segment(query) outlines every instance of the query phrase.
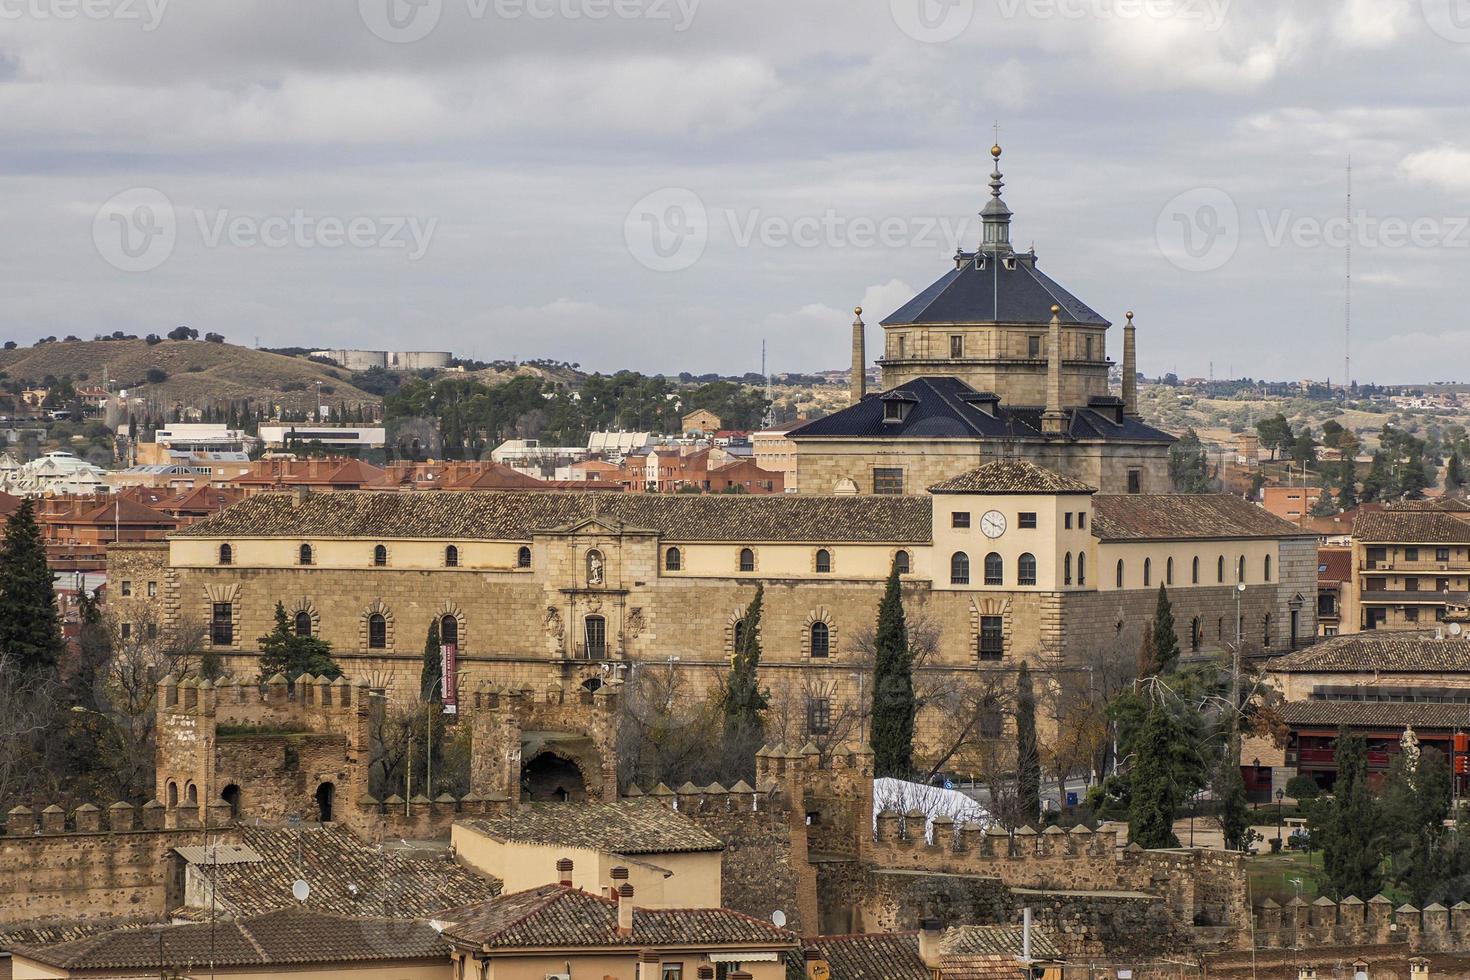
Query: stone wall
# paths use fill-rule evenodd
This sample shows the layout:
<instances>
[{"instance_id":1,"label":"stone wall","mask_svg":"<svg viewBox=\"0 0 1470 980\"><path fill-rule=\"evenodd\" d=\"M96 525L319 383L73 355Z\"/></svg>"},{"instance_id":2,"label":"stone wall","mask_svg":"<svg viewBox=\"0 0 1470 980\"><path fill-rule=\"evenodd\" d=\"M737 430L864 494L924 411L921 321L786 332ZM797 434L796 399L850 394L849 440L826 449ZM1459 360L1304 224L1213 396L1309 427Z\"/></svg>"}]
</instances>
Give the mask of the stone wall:
<instances>
[{"instance_id":1,"label":"stone wall","mask_svg":"<svg viewBox=\"0 0 1470 980\"><path fill-rule=\"evenodd\" d=\"M1257 947L1314 948L1318 947L1404 943L1414 950L1448 951L1470 951L1470 904L1462 902L1449 909L1437 903L1420 909L1408 904L1395 908L1390 900L1380 894L1365 902L1352 895L1337 903L1323 897L1310 904L1297 897L1283 907L1268 898L1255 907L1255 938Z\"/></svg>"}]
</instances>

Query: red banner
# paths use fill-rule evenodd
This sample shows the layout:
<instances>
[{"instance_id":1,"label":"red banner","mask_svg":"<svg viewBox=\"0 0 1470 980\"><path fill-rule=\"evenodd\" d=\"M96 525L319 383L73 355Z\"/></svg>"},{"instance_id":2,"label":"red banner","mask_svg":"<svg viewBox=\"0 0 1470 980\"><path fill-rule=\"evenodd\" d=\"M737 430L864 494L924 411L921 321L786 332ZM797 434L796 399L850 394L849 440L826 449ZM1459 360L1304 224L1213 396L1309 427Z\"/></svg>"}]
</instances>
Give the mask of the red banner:
<instances>
[{"instance_id":1,"label":"red banner","mask_svg":"<svg viewBox=\"0 0 1470 980\"><path fill-rule=\"evenodd\" d=\"M455 644L441 645L441 703L446 714L457 714L457 648Z\"/></svg>"}]
</instances>

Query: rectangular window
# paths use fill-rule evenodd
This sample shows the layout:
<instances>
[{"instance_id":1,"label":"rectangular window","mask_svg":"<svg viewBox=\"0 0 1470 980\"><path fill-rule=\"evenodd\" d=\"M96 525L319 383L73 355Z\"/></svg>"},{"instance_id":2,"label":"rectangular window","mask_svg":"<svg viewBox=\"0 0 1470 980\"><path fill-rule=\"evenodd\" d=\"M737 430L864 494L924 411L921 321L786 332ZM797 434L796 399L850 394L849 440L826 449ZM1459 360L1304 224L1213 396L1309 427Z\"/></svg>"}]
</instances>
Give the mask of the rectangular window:
<instances>
[{"instance_id":1,"label":"rectangular window","mask_svg":"<svg viewBox=\"0 0 1470 980\"><path fill-rule=\"evenodd\" d=\"M1077 512L1078 528L1081 529L1086 529L1087 525L1087 516L1086 512Z\"/></svg>"},{"instance_id":2,"label":"rectangular window","mask_svg":"<svg viewBox=\"0 0 1470 980\"><path fill-rule=\"evenodd\" d=\"M1027 339L1027 357L1035 360L1041 356L1041 342L1042 338L1038 335L1030 335Z\"/></svg>"},{"instance_id":3,"label":"rectangular window","mask_svg":"<svg viewBox=\"0 0 1470 980\"><path fill-rule=\"evenodd\" d=\"M892 468L874 467L873 472L873 493L878 494L886 494L901 495L904 491L903 468Z\"/></svg>"},{"instance_id":4,"label":"rectangular window","mask_svg":"<svg viewBox=\"0 0 1470 980\"><path fill-rule=\"evenodd\" d=\"M150 639L155 639L157 636L157 624L152 622L147 624L145 631L145 635Z\"/></svg>"},{"instance_id":5,"label":"rectangular window","mask_svg":"<svg viewBox=\"0 0 1470 980\"><path fill-rule=\"evenodd\" d=\"M211 643L215 646L229 646L233 644L233 612L232 603L226 602L215 602L212 607L211 632Z\"/></svg>"},{"instance_id":6,"label":"rectangular window","mask_svg":"<svg viewBox=\"0 0 1470 980\"><path fill-rule=\"evenodd\" d=\"M1073 512L1064 512L1064 529L1071 530L1073 526Z\"/></svg>"},{"instance_id":7,"label":"rectangular window","mask_svg":"<svg viewBox=\"0 0 1470 980\"><path fill-rule=\"evenodd\" d=\"M1409 577L1404 580L1404 591L1415 592L1419 591L1419 581L1417 577Z\"/></svg>"},{"instance_id":8,"label":"rectangular window","mask_svg":"<svg viewBox=\"0 0 1470 980\"><path fill-rule=\"evenodd\" d=\"M132 624L125 622L120 625L121 637L122 639L126 640L130 638L132 631Z\"/></svg>"},{"instance_id":9,"label":"rectangular window","mask_svg":"<svg viewBox=\"0 0 1470 980\"><path fill-rule=\"evenodd\" d=\"M121 580L121 595L125 597L132 595L132 584L130 580Z\"/></svg>"},{"instance_id":10,"label":"rectangular window","mask_svg":"<svg viewBox=\"0 0 1470 980\"><path fill-rule=\"evenodd\" d=\"M963 335L950 335L950 354L951 358L963 358L964 354L964 339Z\"/></svg>"},{"instance_id":11,"label":"rectangular window","mask_svg":"<svg viewBox=\"0 0 1470 980\"><path fill-rule=\"evenodd\" d=\"M1018 515L1018 526L1024 529L1029 528L1034 530L1037 526L1037 514L1034 512L1020 512Z\"/></svg>"},{"instance_id":12,"label":"rectangular window","mask_svg":"<svg viewBox=\"0 0 1470 980\"><path fill-rule=\"evenodd\" d=\"M1436 548L1436 561L1445 562L1450 560L1450 548Z\"/></svg>"},{"instance_id":13,"label":"rectangular window","mask_svg":"<svg viewBox=\"0 0 1470 980\"><path fill-rule=\"evenodd\" d=\"M1406 547L1404 556L1406 561L1415 562L1419 560L1419 549L1416 547Z\"/></svg>"},{"instance_id":14,"label":"rectangular window","mask_svg":"<svg viewBox=\"0 0 1470 980\"><path fill-rule=\"evenodd\" d=\"M1369 569L1377 567L1378 564L1386 561L1386 549L1383 547L1369 547L1367 550L1367 561Z\"/></svg>"},{"instance_id":15,"label":"rectangular window","mask_svg":"<svg viewBox=\"0 0 1470 980\"><path fill-rule=\"evenodd\" d=\"M1003 657L1003 618L999 616L981 616L979 647L979 659L983 661L1000 661Z\"/></svg>"},{"instance_id":16,"label":"rectangular window","mask_svg":"<svg viewBox=\"0 0 1470 980\"><path fill-rule=\"evenodd\" d=\"M900 359L906 356L906 337L900 334L897 338L897 355Z\"/></svg>"},{"instance_id":17,"label":"rectangular window","mask_svg":"<svg viewBox=\"0 0 1470 980\"><path fill-rule=\"evenodd\" d=\"M809 735L822 735L829 734L831 723L831 703L829 698L809 697L807 701L807 731Z\"/></svg>"},{"instance_id":18,"label":"rectangular window","mask_svg":"<svg viewBox=\"0 0 1470 980\"><path fill-rule=\"evenodd\" d=\"M157 593L157 583L154 581L148 581L146 588L146 593L149 598L155 598Z\"/></svg>"},{"instance_id":19,"label":"rectangular window","mask_svg":"<svg viewBox=\"0 0 1470 980\"><path fill-rule=\"evenodd\" d=\"M1084 336L1084 354L1086 360L1093 360L1093 346L1094 338L1090 335Z\"/></svg>"},{"instance_id":20,"label":"rectangular window","mask_svg":"<svg viewBox=\"0 0 1470 980\"><path fill-rule=\"evenodd\" d=\"M970 528L970 512L952 512L952 528Z\"/></svg>"},{"instance_id":21,"label":"rectangular window","mask_svg":"<svg viewBox=\"0 0 1470 980\"><path fill-rule=\"evenodd\" d=\"M1415 607L1406 607L1403 612L1404 621L1409 622L1417 622L1419 617L1419 610Z\"/></svg>"},{"instance_id":22,"label":"rectangular window","mask_svg":"<svg viewBox=\"0 0 1470 980\"><path fill-rule=\"evenodd\" d=\"M661 980L683 980L683 972L682 963L670 963L662 965L661 972Z\"/></svg>"},{"instance_id":23,"label":"rectangular window","mask_svg":"<svg viewBox=\"0 0 1470 980\"><path fill-rule=\"evenodd\" d=\"M1142 490L1142 477L1141 470L1137 469L1130 469L1127 473L1127 492L1130 494L1141 494Z\"/></svg>"}]
</instances>

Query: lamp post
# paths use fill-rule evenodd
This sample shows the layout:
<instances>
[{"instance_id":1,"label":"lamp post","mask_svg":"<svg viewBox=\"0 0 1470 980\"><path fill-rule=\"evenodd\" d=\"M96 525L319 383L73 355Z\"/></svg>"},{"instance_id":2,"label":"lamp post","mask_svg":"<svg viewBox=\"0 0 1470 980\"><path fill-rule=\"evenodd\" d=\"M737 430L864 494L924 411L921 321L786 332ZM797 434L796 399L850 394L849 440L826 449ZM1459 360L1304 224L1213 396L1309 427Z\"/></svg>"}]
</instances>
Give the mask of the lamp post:
<instances>
[{"instance_id":1,"label":"lamp post","mask_svg":"<svg viewBox=\"0 0 1470 980\"><path fill-rule=\"evenodd\" d=\"M1283 831L1283 809L1284 789L1278 788L1275 793L1278 806L1278 850L1284 848Z\"/></svg>"}]
</instances>

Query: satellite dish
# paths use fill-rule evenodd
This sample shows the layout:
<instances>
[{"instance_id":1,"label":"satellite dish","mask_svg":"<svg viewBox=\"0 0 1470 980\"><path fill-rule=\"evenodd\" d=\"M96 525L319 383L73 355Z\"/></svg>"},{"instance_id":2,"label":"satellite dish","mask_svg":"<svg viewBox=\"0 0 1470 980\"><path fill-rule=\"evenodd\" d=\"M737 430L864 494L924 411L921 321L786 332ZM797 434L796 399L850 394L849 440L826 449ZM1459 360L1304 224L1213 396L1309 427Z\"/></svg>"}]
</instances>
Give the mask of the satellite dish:
<instances>
[{"instance_id":1,"label":"satellite dish","mask_svg":"<svg viewBox=\"0 0 1470 980\"><path fill-rule=\"evenodd\" d=\"M787 917L783 910L777 909L772 913L771 918L774 925L778 927L784 927L787 921Z\"/></svg>"},{"instance_id":2,"label":"satellite dish","mask_svg":"<svg viewBox=\"0 0 1470 980\"><path fill-rule=\"evenodd\" d=\"M1453 622L1449 624L1448 628L1451 635L1458 636L1463 632L1463 628L1461 624L1457 622Z\"/></svg>"},{"instance_id":3,"label":"satellite dish","mask_svg":"<svg viewBox=\"0 0 1470 980\"><path fill-rule=\"evenodd\" d=\"M296 879L291 886L292 895L298 902L305 903L310 895L310 886L304 879Z\"/></svg>"}]
</instances>

